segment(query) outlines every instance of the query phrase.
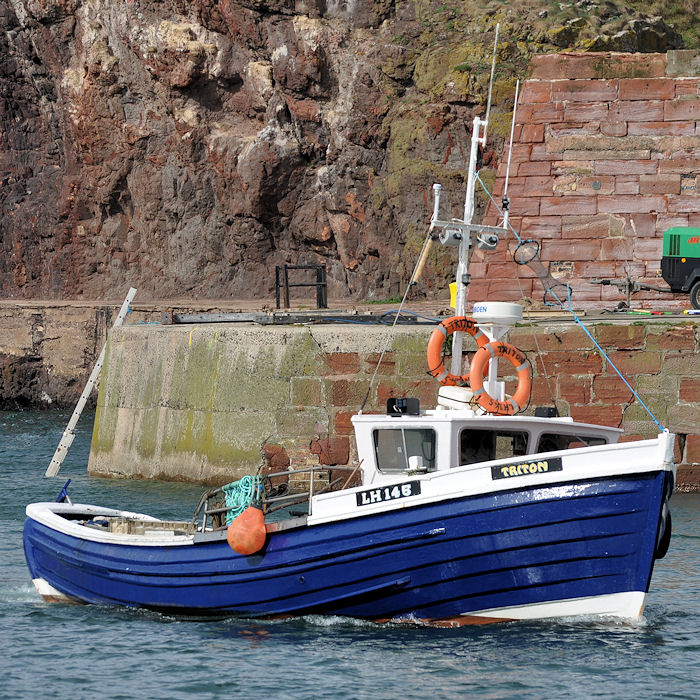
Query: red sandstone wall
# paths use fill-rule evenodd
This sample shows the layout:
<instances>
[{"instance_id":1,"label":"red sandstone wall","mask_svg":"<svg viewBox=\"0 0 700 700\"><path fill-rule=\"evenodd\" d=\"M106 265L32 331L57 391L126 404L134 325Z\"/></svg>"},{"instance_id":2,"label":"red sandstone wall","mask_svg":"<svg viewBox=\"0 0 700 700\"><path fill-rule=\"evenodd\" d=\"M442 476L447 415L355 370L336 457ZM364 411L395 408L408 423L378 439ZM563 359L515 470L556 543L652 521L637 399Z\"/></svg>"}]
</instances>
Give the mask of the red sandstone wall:
<instances>
[{"instance_id":1,"label":"red sandstone wall","mask_svg":"<svg viewBox=\"0 0 700 700\"><path fill-rule=\"evenodd\" d=\"M533 60L531 78L523 84L517 112L509 191L511 202L511 223L521 236L541 242L541 260L555 277L560 276L575 289L574 305L612 307L625 298L616 287L591 284L591 278L624 279L627 268L634 279L666 287L659 275L663 231L673 226L700 226L700 65L694 52L678 51L667 54L566 54L539 56ZM523 278L519 286L513 279L513 266L503 244L499 246L500 253L475 254L469 296L474 300L488 297L516 301L523 295L540 301L543 288L526 267L517 266ZM690 308L688 297L642 291L631 298L634 306ZM500 203L506 170L506 157L499 168L495 192ZM493 224L497 218L495 208L490 205L485 222Z\"/></svg>"},{"instance_id":2,"label":"red sandstone wall","mask_svg":"<svg viewBox=\"0 0 700 700\"><path fill-rule=\"evenodd\" d=\"M589 330L664 427L677 434L675 462L679 465L678 485L681 490L700 490L700 323L688 321L684 323L591 324ZM528 413L532 414L536 405L552 405L551 391L561 415L570 415L576 420L597 424L619 426L625 430L624 440L652 437L658 433L657 427L607 361L603 360L583 330L570 324L554 324L534 330L523 327L510 332L508 340L527 353L534 370L533 392ZM350 418L359 408L366 393L368 377L376 362L376 353L334 352L323 357L329 371L323 378L302 380L317 384L317 390L292 393L292 403L301 412L324 405L329 411L330 434L311 442L311 447L322 465L344 464L355 457ZM438 385L426 372L423 350L419 343L409 352L389 352L385 357L367 407L368 411L383 411L386 398L393 396L418 396L423 407L435 406ZM284 455L292 464L306 460L307 444L298 443L299 454ZM506 385L506 391L512 394L516 385L514 376Z\"/></svg>"},{"instance_id":3,"label":"red sandstone wall","mask_svg":"<svg viewBox=\"0 0 700 700\"><path fill-rule=\"evenodd\" d=\"M598 324L589 328L596 340L664 427L677 434L675 461L679 466L678 483L680 488L699 488L700 481L700 324L659 324L612 325ZM625 429L624 441L653 436L658 428L608 362L601 357L590 338L579 327L568 327L548 333L539 328L536 340L531 329L517 328L509 334L509 341L525 351L536 367L531 406L551 404L545 372L549 379L561 415L571 415L575 420L604 425L617 425ZM542 355L537 356L538 345Z\"/></svg>"}]
</instances>

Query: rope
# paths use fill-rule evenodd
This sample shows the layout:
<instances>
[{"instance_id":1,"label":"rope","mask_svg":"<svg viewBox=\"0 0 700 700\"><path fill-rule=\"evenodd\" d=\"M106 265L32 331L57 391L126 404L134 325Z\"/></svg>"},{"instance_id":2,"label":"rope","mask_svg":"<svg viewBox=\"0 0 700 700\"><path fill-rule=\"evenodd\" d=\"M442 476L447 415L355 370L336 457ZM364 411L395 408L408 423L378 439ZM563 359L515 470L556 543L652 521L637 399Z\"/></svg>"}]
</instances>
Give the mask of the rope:
<instances>
[{"instance_id":1,"label":"rope","mask_svg":"<svg viewBox=\"0 0 700 700\"><path fill-rule=\"evenodd\" d=\"M608 363L622 380L657 426L661 432L665 432L665 428L657 419L638 394L629 383L609 357L605 351L597 342L589 331L570 306L567 310L571 313L575 321L584 331Z\"/></svg>"},{"instance_id":2,"label":"rope","mask_svg":"<svg viewBox=\"0 0 700 700\"><path fill-rule=\"evenodd\" d=\"M377 362L366 393L359 412L362 413L368 400L380 366L387 351L390 343L392 341L396 326L411 287L410 281L409 281L398 309L394 311L395 317L388 334L383 349ZM421 252L409 280L413 280L415 274L424 252L430 240L432 232L428 229Z\"/></svg>"},{"instance_id":3,"label":"rope","mask_svg":"<svg viewBox=\"0 0 700 700\"><path fill-rule=\"evenodd\" d=\"M228 509L226 516L226 524L228 525L249 506L259 491L260 485L260 476L244 476L239 480L228 484L222 487L222 491L225 496L225 504Z\"/></svg>"},{"instance_id":4,"label":"rope","mask_svg":"<svg viewBox=\"0 0 700 700\"><path fill-rule=\"evenodd\" d=\"M569 312L572 316L575 323L580 326L592 342L601 355L617 374L660 430L664 432L665 428L657 419L641 398L613 362L605 351L594 338L573 309L571 294L572 290L569 285L563 285L552 278L550 274L541 274L535 269L545 290L545 294L550 293L558 303L561 309ZM503 217L503 213L479 176L478 171L475 176L499 214ZM562 301L557 295L553 288L547 284L548 279L552 279L556 286L563 286L566 291L566 300ZM515 236L521 245L525 242L523 240L508 221L508 228ZM533 259L539 258L539 249ZM548 305L556 305L552 303L544 302ZM540 268L544 266L539 263Z\"/></svg>"}]
</instances>

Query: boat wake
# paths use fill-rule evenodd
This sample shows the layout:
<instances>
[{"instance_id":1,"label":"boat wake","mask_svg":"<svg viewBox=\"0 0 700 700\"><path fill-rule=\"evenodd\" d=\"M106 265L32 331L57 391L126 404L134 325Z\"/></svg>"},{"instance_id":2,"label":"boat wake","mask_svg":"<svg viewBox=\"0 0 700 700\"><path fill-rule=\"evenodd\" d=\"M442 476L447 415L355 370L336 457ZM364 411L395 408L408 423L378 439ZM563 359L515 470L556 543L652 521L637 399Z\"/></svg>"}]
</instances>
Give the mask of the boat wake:
<instances>
[{"instance_id":1,"label":"boat wake","mask_svg":"<svg viewBox=\"0 0 700 700\"><path fill-rule=\"evenodd\" d=\"M42 603L41 598L39 597L35 588L30 582L23 584L10 585L6 588L0 588L0 604Z\"/></svg>"},{"instance_id":2,"label":"boat wake","mask_svg":"<svg viewBox=\"0 0 700 700\"><path fill-rule=\"evenodd\" d=\"M580 615L553 619L545 621L549 624L585 627L625 629L634 630L647 628L648 624L647 618L643 615L638 618L623 618L610 615Z\"/></svg>"},{"instance_id":3,"label":"boat wake","mask_svg":"<svg viewBox=\"0 0 700 700\"><path fill-rule=\"evenodd\" d=\"M349 627L372 628L386 626L390 626L394 624L389 622L383 623L376 623L369 620L345 616L333 615L310 614L302 616L292 616L283 618L271 619L262 619L248 620L263 625L283 625L293 623L301 623L315 627ZM229 621L233 623L240 622L241 618L230 618Z\"/></svg>"}]
</instances>

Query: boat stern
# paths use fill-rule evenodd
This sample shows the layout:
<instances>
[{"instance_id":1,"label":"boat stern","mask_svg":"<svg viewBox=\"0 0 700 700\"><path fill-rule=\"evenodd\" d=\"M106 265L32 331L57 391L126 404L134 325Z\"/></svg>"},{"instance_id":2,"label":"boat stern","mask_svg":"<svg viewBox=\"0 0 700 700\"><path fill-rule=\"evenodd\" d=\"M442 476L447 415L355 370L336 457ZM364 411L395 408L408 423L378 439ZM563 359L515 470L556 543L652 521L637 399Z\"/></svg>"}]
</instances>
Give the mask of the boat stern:
<instances>
[{"instance_id":1,"label":"boat stern","mask_svg":"<svg viewBox=\"0 0 700 700\"><path fill-rule=\"evenodd\" d=\"M674 462L674 458L675 434L668 431L669 430L665 430L658 435L659 451L659 460L663 465L664 470L672 472L675 478L676 466Z\"/></svg>"}]
</instances>

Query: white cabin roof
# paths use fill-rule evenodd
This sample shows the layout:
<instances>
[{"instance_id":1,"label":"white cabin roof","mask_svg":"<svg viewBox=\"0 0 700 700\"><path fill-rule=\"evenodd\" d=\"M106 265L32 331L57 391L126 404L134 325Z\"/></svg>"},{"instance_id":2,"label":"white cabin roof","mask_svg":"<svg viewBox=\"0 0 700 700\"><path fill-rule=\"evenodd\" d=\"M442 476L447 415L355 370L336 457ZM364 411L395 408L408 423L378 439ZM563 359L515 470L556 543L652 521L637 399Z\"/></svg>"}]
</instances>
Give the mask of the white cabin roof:
<instances>
[{"instance_id":1,"label":"white cabin roof","mask_svg":"<svg viewBox=\"0 0 700 700\"><path fill-rule=\"evenodd\" d=\"M354 427L359 459L361 459L364 484L380 483L394 479L401 470L400 464L405 463L405 472L410 473L409 458L424 471L445 471L472 461L465 457L464 443L474 436L481 441L478 431L484 431L485 440L507 437L518 433L519 448L510 455L514 457L536 454L543 451L540 439L541 435L577 436L615 444L623 431L617 428L574 422L570 417L501 416L476 413L469 408L449 409L439 406L413 415L408 414L396 415L358 414L351 418ZM401 433L387 433L384 440L380 431L394 431L404 429ZM466 428L476 431L463 439L462 434ZM397 442L392 448L391 440Z\"/></svg>"}]
</instances>

